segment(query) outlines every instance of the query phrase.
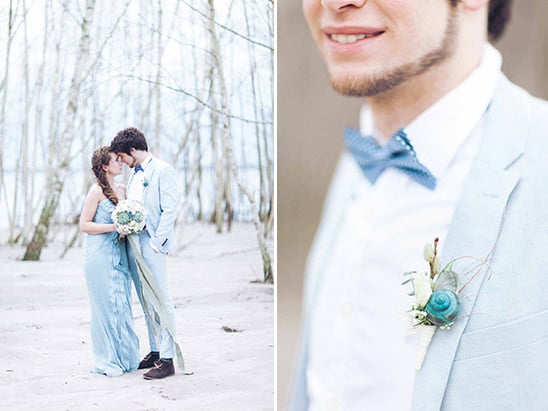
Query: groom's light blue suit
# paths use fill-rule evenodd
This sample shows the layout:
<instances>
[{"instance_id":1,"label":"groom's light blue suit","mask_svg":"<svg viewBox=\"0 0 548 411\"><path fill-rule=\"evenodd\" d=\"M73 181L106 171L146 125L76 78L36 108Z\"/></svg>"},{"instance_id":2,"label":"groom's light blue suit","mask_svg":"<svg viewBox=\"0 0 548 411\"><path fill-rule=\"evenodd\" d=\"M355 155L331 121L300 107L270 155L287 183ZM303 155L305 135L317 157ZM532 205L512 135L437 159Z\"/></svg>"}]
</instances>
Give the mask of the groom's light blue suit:
<instances>
[{"instance_id":1,"label":"groom's light blue suit","mask_svg":"<svg viewBox=\"0 0 548 411\"><path fill-rule=\"evenodd\" d=\"M142 255L153 274L164 299L164 304L168 309L168 315L174 316L173 304L169 288L166 253L174 248L175 244L174 223L177 214L178 192L175 170L171 165L153 157L144 170L146 183L143 189L143 203L148 214L146 220L146 230L139 235L141 251ZM145 312L150 347L152 351L159 351L162 358L174 358L174 339L165 328L158 330L151 319L152 315ZM130 259L130 267L137 290L141 289L134 257ZM155 337L155 333L159 336L160 344L158 347ZM128 188L132 183L133 175L128 183ZM159 251L155 252L152 246Z\"/></svg>"},{"instance_id":2,"label":"groom's light blue suit","mask_svg":"<svg viewBox=\"0 0 548 411\"><path fill-rule=\"evenodd\" d=\"M548 410L548 266L548 102L534 98L502 76L487 113L486 131L477 156L461 193L445 244L444 255L449 259L461 256L490 257L489 269L482 269L461 293L462 314L450 331L436 331L421 371L417 371L412 409L416 411L493 410ZM323 260L328 253L352 187L361 176L357 173L345 176L343 184L331 187L323 220L309 259L305 287L304 322L293 393L289 410L307 410L306 381L308 323L307 319L313 309L322 275ZM471 262L462 261L455 263L455 271L465 272Z\"/></svg>"}]
</instances>

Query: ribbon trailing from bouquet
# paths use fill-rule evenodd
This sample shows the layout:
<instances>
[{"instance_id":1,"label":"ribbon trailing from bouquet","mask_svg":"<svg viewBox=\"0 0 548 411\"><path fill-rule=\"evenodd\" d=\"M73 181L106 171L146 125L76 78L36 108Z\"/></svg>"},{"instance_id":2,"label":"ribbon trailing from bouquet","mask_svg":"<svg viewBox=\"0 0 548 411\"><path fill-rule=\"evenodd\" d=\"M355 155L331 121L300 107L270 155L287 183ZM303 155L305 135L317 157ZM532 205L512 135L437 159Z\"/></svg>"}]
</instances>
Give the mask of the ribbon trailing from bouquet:
<instances>
[{"instance_id":1,"label":"ribbon trailing from bouquet","mask_svg":"<svg viewBox=\"0 0 548 411\"><path fill-rule=\"evenodd\" d=\"M152 272L146 263L140 251L140 247L133 235L128 235L127 237L136 259L136 263L141 286L141 290L137 290L141 295L145 311L149 313L154 314L156 318L150 318L154 322L158 322L160 326L166 328L173 338L175 346L177 361L179 368L186 374L193 374L190 372L185 371L184 359L179 345L175 339L175 325L174 320L169 314L167 307L165 306L163 298ZM149 302L152 307L153 311L148 308ZM153 323L153 329L156 334L156 329Z\"/></svg>"}]
</instances>

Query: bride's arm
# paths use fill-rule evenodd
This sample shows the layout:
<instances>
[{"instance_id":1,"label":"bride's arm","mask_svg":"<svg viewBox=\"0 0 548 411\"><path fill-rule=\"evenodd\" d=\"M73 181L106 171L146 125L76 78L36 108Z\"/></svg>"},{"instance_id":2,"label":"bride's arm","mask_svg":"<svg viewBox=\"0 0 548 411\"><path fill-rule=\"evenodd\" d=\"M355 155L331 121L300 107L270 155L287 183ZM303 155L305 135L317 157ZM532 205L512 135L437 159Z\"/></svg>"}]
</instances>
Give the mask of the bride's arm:
<instances>
[{"instance_id":1,"label":"bride's arm","mask_svg":"<svg viewBox=\"0 0 548 411\"><path fill-rule=\"evenodd\" d=\"M80 217L80 231L90 234L98 234L112 232L116 231L114 225L115 224L106 224L96 223L92 221L96 213L99 202L103 199L104 195L103 195L100 187L94 184L90 189L86 197Z\"/></svg>"}]
</instances>

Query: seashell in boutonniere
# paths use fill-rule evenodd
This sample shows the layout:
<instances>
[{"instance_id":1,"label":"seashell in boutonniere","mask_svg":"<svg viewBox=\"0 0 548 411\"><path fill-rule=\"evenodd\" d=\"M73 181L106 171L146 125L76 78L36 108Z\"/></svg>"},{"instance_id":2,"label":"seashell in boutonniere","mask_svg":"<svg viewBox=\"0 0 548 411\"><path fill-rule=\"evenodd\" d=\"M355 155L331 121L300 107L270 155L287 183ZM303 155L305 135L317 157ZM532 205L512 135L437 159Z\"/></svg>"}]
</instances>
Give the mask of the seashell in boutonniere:
<instances>
[{"instance_id":1,"label":"seashell in boutonniere","mask_svg":"<svg viewBox=\"0 0 548 411\"><path fill-rule=\"evenodd\" d=\"M421 369L431 341L438 326L445 329L449 329L452 326L460 312L460 303L456 293L452 290L448 289L442 289L433 292L424 309L426 315L426 319L434 325L429 325L425 322L420 328L421 334L415 367L418 371Z\"/></svg>"},{"instance_id":2,"label":"seashell in boutonniere","mask_svg":"<svg viewBox=\"0 0 548 411\"><path fill-rule=\"evenodd\" d=\"M453 290L447 289L440 289L433 293L424 309L428 320L437 325L447 328L449 328L455 321L460 312L460 303L457 295Z\"/></svg>"}]
</instances>

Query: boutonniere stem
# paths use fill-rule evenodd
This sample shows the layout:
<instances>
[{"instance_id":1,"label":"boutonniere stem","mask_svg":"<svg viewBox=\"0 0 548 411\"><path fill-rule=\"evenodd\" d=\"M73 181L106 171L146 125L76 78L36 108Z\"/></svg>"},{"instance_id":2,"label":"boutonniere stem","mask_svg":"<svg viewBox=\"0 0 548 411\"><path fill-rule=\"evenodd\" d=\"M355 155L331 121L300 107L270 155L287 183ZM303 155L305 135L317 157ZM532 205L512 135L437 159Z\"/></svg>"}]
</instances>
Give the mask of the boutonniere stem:
<instances>
[{"instance_id":1,"label":"boutonniere stem","mask_svg":"<svg viewBox=\"0 0 548 411\"><path fill-rule=\"evenodd\" d=\"M420 335L419 346L416 359L415 366L416 371L421 369L428 350L430 344L435 332L437 327L428 325L423 325L419 331L421 333Z\"/></svg>"}]
</instances>

